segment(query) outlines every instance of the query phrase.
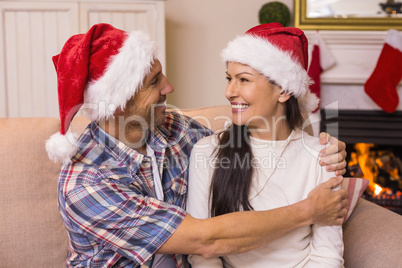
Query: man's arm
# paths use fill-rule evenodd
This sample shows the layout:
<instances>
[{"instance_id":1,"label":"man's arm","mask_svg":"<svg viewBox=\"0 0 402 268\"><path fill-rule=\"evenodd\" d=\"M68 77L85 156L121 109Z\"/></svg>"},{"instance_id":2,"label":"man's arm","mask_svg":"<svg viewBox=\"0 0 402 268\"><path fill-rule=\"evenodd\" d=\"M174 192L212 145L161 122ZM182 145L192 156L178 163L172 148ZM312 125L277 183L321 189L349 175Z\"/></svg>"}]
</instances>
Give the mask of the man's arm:
<instances>
[{"instance_id":1,"label":"man's arm","mask_svg":"<svg viewBox=\"0 0 402 268\"><path fill-rule=\"evenodd\" d=\"M312 224L333 225L338 225L342 224L346 211L345 207L347 203L345 190L333 191L331 190L342 182L342 178L333 178L328 181L318 186L309 194L307 198L295 204L267 211L249 211L237 212L206 219L195 219L191 215L187 214L180 226L158 251L158 253L170 254L177 253L196 255L201 255L208 258L210 257L242 253L265 245L285 235L296 228Z\"/></svg>"},{"instance_id":2,"label":"man's arm","mask_svg":"<svg viewBox=\"0 0 402 268\"><path fill-rule=\"evenodd\" d=\"M323 158L320 161L320 165L326 166L327 171L334 171L337 176L342 175L346 173L346 166L347 164L345 160L347 154L345 148L346 150L346 145L344 142L340 141L334 137L331 137L327 132L323 132L319 134L320 144L327 145L329 141L330 145L322 150L321 151L319 156Z\"/></svg>"}]
</instances>

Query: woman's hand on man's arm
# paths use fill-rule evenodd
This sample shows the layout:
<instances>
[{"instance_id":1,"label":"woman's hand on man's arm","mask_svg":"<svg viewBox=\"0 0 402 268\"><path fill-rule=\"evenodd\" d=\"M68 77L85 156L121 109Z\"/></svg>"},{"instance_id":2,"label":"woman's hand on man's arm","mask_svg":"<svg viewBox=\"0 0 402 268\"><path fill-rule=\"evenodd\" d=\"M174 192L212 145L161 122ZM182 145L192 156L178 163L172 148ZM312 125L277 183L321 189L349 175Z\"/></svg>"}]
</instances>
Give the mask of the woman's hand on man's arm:
<instances>
[{"instance_id":1,"label":"woman's hand on man's arm","mask_svg":"<svg viewBox=\"0 0 402 268\"><path fill-rule=\"evenodd\" d=\"M334 177L325 182L320 184L310 192L308 196L305 200L307 203L307 207L311 209L312 221L313 224L328 225L340 225L342 224L347 213L346 207L348 203L347 196L347 192L345 189L341 189L334 191L333 189L339 186L342 182L343 178L340 176L338 177Z\"/></svg>"}]
</instances>

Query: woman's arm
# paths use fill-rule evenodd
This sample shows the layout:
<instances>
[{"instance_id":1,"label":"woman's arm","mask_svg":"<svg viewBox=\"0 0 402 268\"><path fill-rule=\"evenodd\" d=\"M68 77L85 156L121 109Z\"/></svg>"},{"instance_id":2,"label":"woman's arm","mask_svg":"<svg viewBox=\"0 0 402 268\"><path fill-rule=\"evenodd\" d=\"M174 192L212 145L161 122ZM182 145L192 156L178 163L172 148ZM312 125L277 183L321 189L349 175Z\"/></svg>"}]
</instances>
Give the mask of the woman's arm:
<instances>
[{"instance_id":1,"label":"woman's arm","mask_svg":"<svg viewBox=\"0 0 402 268\"><path fill-rule=\"evenodd\" d=\"M344 263L343 258L344 245L343 244L343 232L341 226L326 226L314 224L312 227L312 237L310 245L311 250L309 256L308 264L307 267L330 267L337 268L342 267L343 263ZM329 172L323 167L317 164L317 183L321 183L327 180L332 176L334 176L334 172Z\"/></svg>"},{"instance_id":2,"label":"woman's arm","mask_svg":"<svg viewBox=\"0 0 402 268\"><path fill-rule=\"evenodd\" d=\"M309 256L309 261L307 267L316 267L341 268L344 262L343 259L343 255L344 247L343 243L342 226L331 226L313 225L312 230L313 234L312 241L310 245L311 249Z\"/></svg>"},{"instance_id":3,"label":"woman's arm","mask_svg":"<svg viewBox=\"0 0 402 268\"><path fill-rule=\"evenodd\" d=\"M198 219L206 219L211 217L210 210L209 195L213 169L210 161L211 157L207 157L205 149L199 151L195 149L190 160L188 190L186 210L194 217ZM218 256L210 258L206 258L199 255L189 255L188 260L192 267L197 268L219 268L223 267L222 261Z\"/></svg>"}]
</instances>

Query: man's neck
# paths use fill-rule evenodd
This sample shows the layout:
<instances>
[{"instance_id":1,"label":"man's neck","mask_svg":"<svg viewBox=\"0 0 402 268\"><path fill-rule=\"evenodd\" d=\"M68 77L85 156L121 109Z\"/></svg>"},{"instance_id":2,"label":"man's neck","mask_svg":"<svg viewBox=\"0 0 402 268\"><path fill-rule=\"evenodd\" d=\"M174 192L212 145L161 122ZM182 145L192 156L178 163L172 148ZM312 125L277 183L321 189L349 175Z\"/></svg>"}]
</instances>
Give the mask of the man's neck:
<instances>
[{"instance_id":1,"label":"man's neck","mask_svg":"<svg viewBox=\"0 0 402 268\"><path fill-rule=\"evenodd\" d=\"M141 153L146 155L146 130L142 126L138 126L126 125L123 126L119 124L118 120L109 119L98 123L99 125L104 131L129 147L136 150Z\"/></svg>"}]
</instances>

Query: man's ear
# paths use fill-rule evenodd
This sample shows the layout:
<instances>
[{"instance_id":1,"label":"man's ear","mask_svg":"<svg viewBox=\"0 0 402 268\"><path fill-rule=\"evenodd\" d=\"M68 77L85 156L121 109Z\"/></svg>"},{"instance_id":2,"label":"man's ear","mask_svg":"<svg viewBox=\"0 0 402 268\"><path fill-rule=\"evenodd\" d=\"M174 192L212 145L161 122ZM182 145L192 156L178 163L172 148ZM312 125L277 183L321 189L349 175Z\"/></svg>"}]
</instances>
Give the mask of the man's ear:
<instances>
[{"instance_id":1,"label":"man's ear","mask_svg":"<svg viewBox=\"0 0 402 268\"><path fill-rule=\"evenodd\" d=\"M279 95L278 102L283 103L287 101L291 96L289 93L282 93Z\"/></svg>"}]
</instances>

